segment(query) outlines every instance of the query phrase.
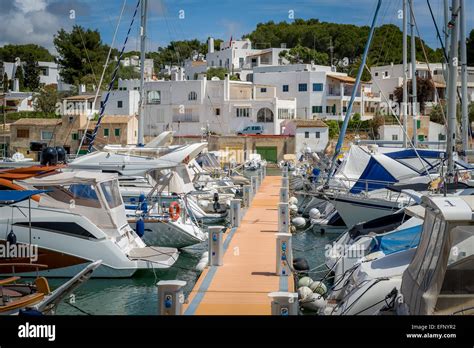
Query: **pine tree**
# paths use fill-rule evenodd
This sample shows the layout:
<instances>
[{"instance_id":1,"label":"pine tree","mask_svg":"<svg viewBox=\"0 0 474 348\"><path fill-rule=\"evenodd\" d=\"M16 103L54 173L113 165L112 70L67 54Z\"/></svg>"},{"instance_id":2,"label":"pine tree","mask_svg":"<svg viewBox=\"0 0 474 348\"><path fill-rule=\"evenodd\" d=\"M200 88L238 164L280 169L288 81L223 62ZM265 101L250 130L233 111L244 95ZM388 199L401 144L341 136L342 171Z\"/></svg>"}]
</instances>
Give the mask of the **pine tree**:
<instances>
[{"instance_id":1,"label":"pine tree","mask_svg":"<svg viewBox=\"0 0 474 348\"><path fill-rule=\"evenodd\" d=\"M5 93L8 92L9 88L9 81L7 73L5 71L3 78L3 90Z\"/></svg>"},{"instance_id":2,"label":"pine tree","mask_svg":"<svg viewBox=\"0 0 474 348\"><path fill-rule=\"evenodd\" d=\"M26 61L25 59L24 72L24 87L30 90L30 91L34 91L38 89L40 85L40 70L37 62L32 55L28 55Z\"/></svg>"},{"instance_id":3,"label":"pine tree","mask_svg":"<svg viewBox=\"0 0 474 348\"><path fill-rule=\"evenodd\" d=\"M21 91L24 89L25 85L25 81L23 69L20 64L20 66L17 67L15 74L15 79L18 79L19 81L19 90Z\"/></svg>"}]
</instances>

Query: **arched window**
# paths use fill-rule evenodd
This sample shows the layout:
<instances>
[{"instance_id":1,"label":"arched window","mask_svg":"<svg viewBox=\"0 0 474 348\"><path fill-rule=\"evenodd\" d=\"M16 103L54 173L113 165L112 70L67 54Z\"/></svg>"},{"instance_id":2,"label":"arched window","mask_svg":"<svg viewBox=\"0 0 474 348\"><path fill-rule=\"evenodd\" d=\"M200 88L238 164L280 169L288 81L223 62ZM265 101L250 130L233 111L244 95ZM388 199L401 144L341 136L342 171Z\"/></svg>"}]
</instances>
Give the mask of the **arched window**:
<instances>
[{"instance_id":1,"label":"arched window","mask_svg":"<svg viewBox=\"0 0 474 348\"><path fill-rule=\"evenodd\" d=\"M257 122L262 123L272 123L274 120L274 116L272 110L271 110L268 108L263 108L259 110L257 114Z\"/></svg>"},{"instance_id":2,"label":"arched window","mask_svg":"<svg viewBox=\"0 0 474 348\"><path fill-rule=\"evenodd\" d=\"M193 91L189 93L188 96L188 100L191 101L197 100L197 93Z\"/></svg>"},{"instance_id":3,"label":"arched window","mask_svg":"<svg viewBox=\"0 0 474 348\"><path fill-rule=\"evenodd\" d=\"M150 104L161 104L161 95L160 91L149 91L147 94L147 103Z\"/></svg>"}]
</instances>

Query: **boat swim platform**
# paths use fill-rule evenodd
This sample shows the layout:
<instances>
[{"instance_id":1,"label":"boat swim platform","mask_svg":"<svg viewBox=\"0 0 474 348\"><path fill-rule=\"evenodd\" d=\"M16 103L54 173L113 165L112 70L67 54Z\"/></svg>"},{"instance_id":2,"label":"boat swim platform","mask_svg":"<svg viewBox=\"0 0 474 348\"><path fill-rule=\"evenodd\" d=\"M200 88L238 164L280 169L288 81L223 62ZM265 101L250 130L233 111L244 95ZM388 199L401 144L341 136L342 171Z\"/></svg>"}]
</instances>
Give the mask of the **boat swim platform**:
<instances>
[{"instance_id":1,"label":"boat swim platform","mask_svg":"<svg viewBox=\"0 0 474 348\"><path fill-rule=\"evenodd\" d=\"M278 207L280 196L281 176L266 176L248 208L245 212L239 227L230 229L225 232L223 266L209 266L203 271L188 298L187 302L184 306L184 315L271 315L271 299L268 294L275 291L294 292L294 285L293 276L276 276L276 233L278 233Z\"/></svg>"}]
</instances>

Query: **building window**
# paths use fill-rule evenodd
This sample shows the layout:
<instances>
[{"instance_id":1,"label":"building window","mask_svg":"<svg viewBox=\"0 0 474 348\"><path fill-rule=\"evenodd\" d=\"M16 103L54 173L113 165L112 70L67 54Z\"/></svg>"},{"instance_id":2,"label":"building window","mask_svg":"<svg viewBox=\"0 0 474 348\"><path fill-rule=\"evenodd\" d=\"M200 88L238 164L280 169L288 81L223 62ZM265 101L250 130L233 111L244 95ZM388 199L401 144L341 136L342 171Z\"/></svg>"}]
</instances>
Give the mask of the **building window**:
<instances>
[{"instance_id":1,"label":"building window","mask_svg":"<svg viewBox=\"0 0 474 348\"><path fill-rule=\"evenodd\" d=\"M446 139L446 135L441 133L439 133L438 136L438 140L441 141L445 141Z\"/></svg>"},{"instance_id":2,"label":"building window","mask_svg":"<svg viewBox=\"0 0 474 348\"><path fill-rule=\"evenodd\" d=\"M299 92L306 92L307 90L307 84L299 84L298 87Z\"/></svg>"},{"instance_id":3,"label":"building window","mask_svg":"<svg viewBox=\"0 0 474 348\"><path fill-rule=\"evenodd\" d=\"M17 129L17 138L29 138L29 129Z\"/></svg>"},{"instance_id":4,"label":"building window","mask_svg":"<svg viewBox=\"0 0 474 348\"><path fill-rule=\"evenodd\" d=\"M319 92L323 91L323 84L321 83L313 83L313 92Z\"/></svg>"},{"instance_id":5,"label":"building window","mask_svg":"<svg viewBox=\"0 0 474 348\"><path fill-rule=\"evenodd\" d=\"M109 129L108 128L104 128L104 137L108 137L109 135Z\"/></svg>"},{"instance_id":6,"label":"building window","mask_svg":"<svg viewBox=\"0 0 474 348\"><path fill-rule=\"evenodd\" d=\"M188 95L188 99L189 101L193 101L197 100L197 93L193 91L191 91Z\"/></svg>"},{"instance_id":7,"label":"building window","mask_svg":"<svg viewBox=\"0 0 474 348\"><path fill-rule=\"evenodd\" d=\"M312 109L312 113L322 113L323 108L321 107L323 106L313 106Z\"/></svg>"},{"instance_id":8,"label":"building window","mask_svg":"<svg viewBox=\"0 0 474 348\"><path fill-rule=\"evenodd\" d=\"M41 131L41 140L51 140L53 137L53 132L51 131Z\"/></svg>"},{"instance_id":9,"label":"building window","mask_svg":"<svg viewBox=\"0 0 474 348\"><path fill-rule=\"evenodd\" d=\"M193 109L191 108L185 108L184 110L181 108L175 108L173 112L173 122L199 122L199 114L195 113L193 113Z\"/></svg>"},{"instance_id":10,"label":"building window","mask_svg":"<svg viewBox=\"0 0 474 348\"><path fill-rule=\"evenodd\" d=\"M114 133L115 136L118 137L120 136L120 128L115 128Z\"/></svg>"},{"instance_id":11,"label":"building window","mask_svg":"<svg viewBox=\"0 0 474 348\"><path fill-rule=\"evenodd\" d=\"M282 89L284 93L285 92L289 92L289 85L283 85Z\"/></svg>"},{"instance_id":12,"label":"building window","mask_svg":"<svg viewBox=\"0 0 474 348\"><path fill-rule=\"evenodd\" d=\"M73 141L77 141L78 139L78 133L72 133L72 139Z\"/></svg>"},{"instance_id":13,"label":"building window","mask_svg":"<svg viewBox=\"0 0 474 348\"><path fill-rule=\"evenodd\" d=\"M250 117L250 108L236 108L236 117Z\"/></svg>"},{"instance_id":14,"label":"building window","mask_svg":"<svg viewBox=\"0 0 474 348\"><path fill-rule=\"evenodd\" d=\"M320 139L321 135L319 131L318 131L316 132L315 133L315 137L318 139Z\"/></svg>"},{"instance_id":15,"label":"building window","mask_svg":"<svg viewBox=\"0 0 474 348\"><path fill-rule=\"evenodd\" d=\"M378 77L379 75L379 73L377 72L375 72L375 77Z\"/></svg>"},{"instance_id":16,"label":"building window","mask_svg":"<svg viewBox=\"0 0 474 348\"><path fill-rule=\"evenodd\" d=\"M266 93L267 92L267 88L261 88L260 91L262 93Z\"/></svg>"},{"instance_id":17,"label":"building window","mask_svg":"<svg viewBox=\"0 0 474 348\"><path fill-rule=\"evenodd\" d=\"M147 94L147 103L150 104L161 104L161 92L159 91L149 91Z\"/></svg>"},{"instance_id":18,"label":"building window","mask_svg":"<svg viewBox=\"0 0 474 348\"><path fill-rule=\"evenodd\" d=\"M220 116L220 108L216 108L215 110L215 114L216 116Z\"/></svg>"},{"instance_id":19,"label":"building window","mask_svg":"<svg viewBox=\"0 0 474 348\"><path fill-rule=\"evenodd\" d=\"M417 129L420 129L421 125L421 120L416 120Z\"/></svg>"},{"instance_id":20,"label":"building window","mask_svg":"<svg viewBox=\"0 0 474 348\"><path fill-rule=\"evenodd\" d=\"M117 107L120 108L124 107L123 106L123 102L122 101L118 101L117 103Z\"/></svg>"},{"instance_id":21,"label":"building window","mask_svg":"<svg viewBox=\"0 0 474 348\"><path fill-rule=\"evenodd\" d=\"M392 137L392 141L398 141L398 135L397 134L393 134Z\"/></svg>"},{"instance_id":22,"label":"building window","mask_svg":"<svg viewBox=\"0 0 474 348\"><path fill-rule=\"evenodd\" d=\"M347 106L344 106L343 108L343 112L346 113L347 111Z\"/></svg>"},{"instance_id":23,"label":"building window","mask_svg":"<svg viewBox=\"0 0 474 348\"><path fill-rule=\"evenodd\" d=\"M257 114L257 122L262 123L272 123L274 120L274 115L272 111L268 108L263 108L259 110Z\"/></svg>"},{"instance_id":24,"label":"building window","mask_svg":"<svg viewBox=\"0 0 474 348\"><path fill-rule=\"evenodd\" d=\"M278 109L278 119L294 119L295 115L295 110L293 109Z\"/></svg>"},{"instance_id":25,"label":"building window","mask_svg":"<svg viewBox=\"0 0 474 348\"><path fill-rule=\"evenodd\" d=\"M388 71L385 71L384 73L384 77L389 77Z\"/></svg>"},{"instance_id":26,"label":"building window","mask_svg":"<svg viewBox=\"0 0 474 348\"><path fill-rule=\"evenodd\" d=\"M309 138L309 132L305 132L305 138Z\"/></svg>"}]
</instances>

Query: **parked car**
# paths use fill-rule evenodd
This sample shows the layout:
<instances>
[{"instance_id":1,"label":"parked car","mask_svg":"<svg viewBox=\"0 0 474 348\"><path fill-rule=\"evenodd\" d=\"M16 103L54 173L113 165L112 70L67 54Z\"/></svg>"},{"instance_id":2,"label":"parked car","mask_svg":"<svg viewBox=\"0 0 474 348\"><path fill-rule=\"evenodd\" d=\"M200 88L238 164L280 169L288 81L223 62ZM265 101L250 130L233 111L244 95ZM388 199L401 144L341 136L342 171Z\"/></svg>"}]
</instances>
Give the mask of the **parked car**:
<instances>
[{"instance_id":1,"label":"parked car","mask_svg":"<svg viewBox=\"0 0 474 348\"><path fill-rule=\"evenodd\" d=\"M238 132L237 135L258 135L263 134L263 126L259 125L251 125L253 126L248 126L243 129L243 130Z\"/></svg>"}]
</instances>

